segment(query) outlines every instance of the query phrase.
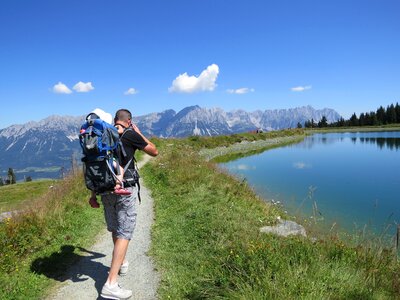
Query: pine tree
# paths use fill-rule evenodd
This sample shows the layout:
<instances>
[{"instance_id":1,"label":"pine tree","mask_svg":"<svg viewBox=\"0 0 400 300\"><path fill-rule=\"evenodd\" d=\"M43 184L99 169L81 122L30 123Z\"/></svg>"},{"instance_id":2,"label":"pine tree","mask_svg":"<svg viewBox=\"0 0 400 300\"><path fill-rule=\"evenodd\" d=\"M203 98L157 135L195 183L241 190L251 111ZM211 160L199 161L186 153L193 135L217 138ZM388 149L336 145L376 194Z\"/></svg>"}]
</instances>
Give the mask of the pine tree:
<instances>
[{"instance_id":1,"label":"pine tree","mask_svg":"<svg viewBox=\"0 0 400 300\"><path fill-rule=\"evenodd\" d=\"M396 112L395 108L393 104L391 104L391 105L387 107L386 113L387 121L388 124L393 124L397 122L396 117Z\"/></svg>"},{"instance_id":2,"label":"pine tree","mask_svg":"<svg viewBox=\"0 0 400 300\"><path fill-rule=\"evenodd\" d=\"M357 117L355 113L354 112L350 119L350 126L358 126L359 124L358 118Z\"/></svg>"},{"instance_id":3,"label":"pine tree","mask_svg":"<svg viewBox=\"0 0 400 300\"><path fill-rule=\"evenodd\" d=\"M327 119L324 115L318 123L318 126L319 128L326 127L328 126Z\"/></svg>"},{"instance_id":4,"label":"pine tree","mask_svg":"<svg viewBox=\"0 0 400 300\"><path fill-rule=\"evenodd\" d=\"M395 107L396 115L396 119L397 123L400 123L400 106L397 102Z\"/></svg>"},{"instance_id":5,"label":"pine tree","mask_svg":"<svg viewBox=\"0 0 400 300\"><path fill-rule=\"evenodd\" d=\"M363 126L367 125L366 122L367 124L366 120L366 117L364 113L361 113L359 119L359 126Z\"/></svg>"},{"instance_id":6,"label":"pine tree","mask_svg":"<svg viewBox=\"0 0 400 300\"><path fill-rule=\"evenodd\" d=\"M14 172L12 168L9 168L8 171L8 178L9 184L15 184L16 182L16 177Z\"/></svg>"},{"instance_id":7,"label":"pine tree","mask_svg":"<svg viewBox=\"0 0 400 300\"><path fill-rule=\"evenodd\" d=\"M377 111L376 113L378 122L378 125L381 125L386 124L386 114L385 109L381 106L380 106Z\"/></svg>"},{"instance_id":8,"label":"pine tree","mask_svg":"<svg viewBox=\"0 0 400 300\"><path fill-rule=\"evenodd\" d=\"M371 117L370 113L366 112L368 113L365 113L365 125L369 126L367 125L372 125L371 122Z\"/></svg>"},{"instance_id":9,"label":"pine tree","mask_svg":"<svg viewBox=\"0 0 400 300\"><path fill-rule=\"evenodd\" d=\"M378 120L377 116L375 112L371 112L370 115L370 125L374 126L378 125Z\"/></svg>"},{"instance_id":10,"label":"pine tree","mask_svg":"<svg viewBox=\"0 0 400 300\"><path fill-rule=\"evenodd\" d=\"M3 186L4 184L3 178L1 176L0 178L0 186Z\"/></svg>"},{"instance_id":11,"label":"pine tree","mask_svg":"<svg viewBox=\"0 0 400 300\"><path fill-rule=\"evenodd\" d=\"M297 124L297 128L300 128L298 129L302 128L302 125L299 121Z\"/></svg>"}]
</instances>

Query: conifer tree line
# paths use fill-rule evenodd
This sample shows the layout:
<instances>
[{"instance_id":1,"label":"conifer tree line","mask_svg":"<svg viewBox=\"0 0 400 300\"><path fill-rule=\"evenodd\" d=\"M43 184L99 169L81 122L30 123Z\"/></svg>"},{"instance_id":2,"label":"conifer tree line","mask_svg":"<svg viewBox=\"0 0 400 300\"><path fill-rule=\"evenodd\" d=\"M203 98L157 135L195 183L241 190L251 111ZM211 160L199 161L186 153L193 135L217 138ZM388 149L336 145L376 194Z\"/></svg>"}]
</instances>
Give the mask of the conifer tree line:
<instances>
[{"instance_id":1,"label":"conifer tree line","mask_svg":"<svg viewBox=\"0 0 400 300\"><path fill-rule=\"evenodd\" d=\"M14 171L13 168L9 168L7 173L7 177L4 178L0 176L0 186L12 184L16 184L16 176ZM32 181L32 177L30 176L28 176L24 178L25 183L26 182L28 182Z\"/></svg>"},{"instance_id":2,"label":"conifer tree line","mask_svg":"<svg viewBox=\"0 0 400 300\"><path fill-rule=\"evenodd\" d=\"M336 122L328 124L325 116L323 116L319 122L315 122L313 119L309 120L304 123L304 127L307 128L338 127L359 126L375 126L391 124L396 124L400 123L400 106L397 102L395 106L394 104L389 105L385 108L381 105L374 113L374 111L363 113L361 113L358 117L355 112L347 121L342 117ZM302 128L300 123L296 126Z\"/></svg>"},{"instance_id":3,"label":"conifer tree line","mask_svg":"<svg viewBox=\"0 0 400 300\"><path fill-rule=\"evenodd\" d=\"M15 184L16 182L16 176L13 169L11 168L9 168L7 174L7 176L5 180L1 177L0 178L0 186L5 185L11 184Z\"/></svg>"}]
</instances>

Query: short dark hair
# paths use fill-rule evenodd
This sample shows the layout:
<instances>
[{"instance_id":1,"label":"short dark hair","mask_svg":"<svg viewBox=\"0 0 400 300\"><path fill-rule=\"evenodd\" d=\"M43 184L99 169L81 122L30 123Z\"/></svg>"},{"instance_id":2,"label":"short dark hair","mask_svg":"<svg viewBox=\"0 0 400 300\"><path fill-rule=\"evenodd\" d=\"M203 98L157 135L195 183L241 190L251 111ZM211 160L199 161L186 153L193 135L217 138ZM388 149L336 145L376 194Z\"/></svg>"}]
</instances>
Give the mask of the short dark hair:
<instances>
[{"instance_id":1,"label":"short dark hair","mask_svg":"<svg viewBox=\"0 0 400 300\"><path fill-rule=\"evenodd\" d=\"M120 121L127 121L132 119L132 115L130 111L126 109L120 109L116 112L114 120L115 122Z\"/></svg>"}]
</instances>

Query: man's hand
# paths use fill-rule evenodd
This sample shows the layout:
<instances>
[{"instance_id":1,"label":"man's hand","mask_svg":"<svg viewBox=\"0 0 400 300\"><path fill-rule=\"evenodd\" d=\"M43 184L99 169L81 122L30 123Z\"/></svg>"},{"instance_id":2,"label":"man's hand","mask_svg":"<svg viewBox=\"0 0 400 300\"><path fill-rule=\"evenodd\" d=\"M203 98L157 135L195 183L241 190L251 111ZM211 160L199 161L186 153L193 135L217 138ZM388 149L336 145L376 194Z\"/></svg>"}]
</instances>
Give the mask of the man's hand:
<instances>
[{"instance_id":1,"label":"man's hand","mask_svg":"<svg viewBox=\"0 0 400 300\"><path fill-rule=\"evenodd\" d=\"M133 130L142 135L141 132L137 126L137 125L132 123L131 126Z\"/></svg>"}]
</instances>

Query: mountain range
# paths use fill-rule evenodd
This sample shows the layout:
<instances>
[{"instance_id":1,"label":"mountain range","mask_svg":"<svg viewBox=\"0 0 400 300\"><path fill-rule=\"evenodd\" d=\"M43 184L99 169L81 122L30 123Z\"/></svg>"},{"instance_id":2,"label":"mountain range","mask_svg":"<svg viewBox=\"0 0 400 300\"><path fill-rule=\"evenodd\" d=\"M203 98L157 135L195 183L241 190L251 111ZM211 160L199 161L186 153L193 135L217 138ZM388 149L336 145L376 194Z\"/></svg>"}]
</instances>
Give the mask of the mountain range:
<instances>
[{"instance_id":1,"label":"mountain range","mask_svg":"<svg viewBox=\"0 0 400 300\"><path fill-rule=\"evenodd\" d=\"M134 118L134 121L145 134L163 137L183 137L191 135L207 135L211 136L216 135L244 132L260 129L267 131L296 127L299 121L303 125L305 121L313 119L318 122L324 115L330 123L338 120L340 116L334 109L326 109L317 110L310 106L301 107L290 109L268 110L263 111L259 110L252 112L247 112L243 110L237 110L226 112L219 108L202 108L198 106L191 106L183 109L177 113L173 110L167 110L160 113L154 113Z\"/></svg>"},{"instance_id":2,"label":"mountain range","mask_svg":"<svg viewBox=\"0 0 400 300\"><path fill-rule=\"evenodd\" d=\"M335 110L326 108L321 110L317 110L310 106L298 107L299 108L247 112L243 110L236 110L227 112L219 108L202 108L198 106L189 106L178 112L171 110L134 117L133 120L146 136L156 136L165 138L172 137L183 137L193 135L214 135L229 134L252 131L258 129L266 131L297 127L298 122L302 123L313 118L317 123L324 115L330 123L336 121L341 117ZM20 125L13 125L0 130L0 176L4 174L10 166L21 174L32 176L32 172L40 170L57 170L61 167L69 168L73 156L80 157L80 147L78 141L79 130L86 116L57 116L53 115L38 122L30 122Z\"/></svg>"}]
</instances>

